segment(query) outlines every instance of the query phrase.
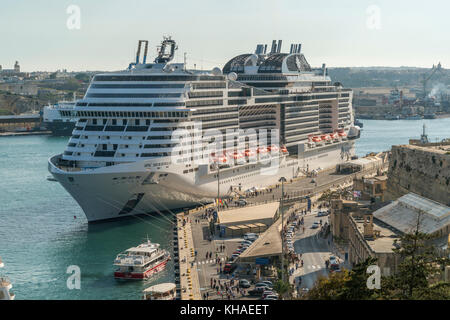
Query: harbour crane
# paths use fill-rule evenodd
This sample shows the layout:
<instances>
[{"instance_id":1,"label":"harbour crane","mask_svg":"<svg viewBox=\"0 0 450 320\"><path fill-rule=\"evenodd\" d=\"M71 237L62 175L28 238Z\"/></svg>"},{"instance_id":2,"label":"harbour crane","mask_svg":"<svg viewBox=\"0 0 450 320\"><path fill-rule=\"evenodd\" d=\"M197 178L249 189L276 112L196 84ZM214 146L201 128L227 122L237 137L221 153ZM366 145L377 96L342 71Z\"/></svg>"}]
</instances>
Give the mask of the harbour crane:
<instances>
[{"instance_id":1,"label":"harbour crane","mask_svg":"<svg viewBox=\"0 0 450 320\"><path fill-rule=\"evenodd\" d=\"M438 72L441 72L439 73L443 74L443 69L440 62L436 65L438 66L433 65L433 67L428 75L426 74L423 75L423 80L421 81L423 86L423 99L425 100L427 96L427 85L429 80Z\"/></svg>"}]
</instances>

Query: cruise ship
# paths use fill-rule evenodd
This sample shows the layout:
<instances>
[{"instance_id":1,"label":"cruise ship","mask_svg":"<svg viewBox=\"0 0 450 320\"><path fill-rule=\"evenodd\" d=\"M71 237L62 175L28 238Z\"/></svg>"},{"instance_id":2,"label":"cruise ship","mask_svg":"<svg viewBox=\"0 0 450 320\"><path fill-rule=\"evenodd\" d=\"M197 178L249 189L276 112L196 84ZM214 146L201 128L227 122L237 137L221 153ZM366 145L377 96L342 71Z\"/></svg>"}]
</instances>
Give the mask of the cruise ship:
<instances>
[{"instance_id":1,"label":"cruise ship","mask_svg":"<svg viewBox=\"0 0 450 320\"><path fill-rule=\"evenodd\" d=\"M55 104L46 106L43 109L43 124L46 128L46 129L51 131L52 135L59 136L71 136L76 123L76 120L74 108L76 103L75 98L74 101L61 101Z\"/></svg>"},{"instance_id":2,"label":"cruise ship","mask_svg":"<svg viewBox=\"0 0 450 320\"><path fill-rule=\"evenodd\" d=\"M289 53L281 53L282 42L273 40L270 52L265 45L258 44L255 52L237 56L226 63L222 70L218 68L208 71L187 69L186 63L172 63L177 45L172 38L164 38L153 63L147 63L148 41L140 39L135 61L124 71L98 74L93 78L83 99L77 101L74 110L78 119L65 151L50 158L48 162L49 170L78 203L85 213L89 222L195 206L254 187L264 187L276 184L281 177L288 179L319 168L326 168L348 160L354 155L354 144L359 135L359 128L353 125L352 106L352 91L332 82L324 65L318 69L312 69L301 51L301 44L292 44ZM141 61L142 47L145 52Z\"/></svg>"}]
</instances>

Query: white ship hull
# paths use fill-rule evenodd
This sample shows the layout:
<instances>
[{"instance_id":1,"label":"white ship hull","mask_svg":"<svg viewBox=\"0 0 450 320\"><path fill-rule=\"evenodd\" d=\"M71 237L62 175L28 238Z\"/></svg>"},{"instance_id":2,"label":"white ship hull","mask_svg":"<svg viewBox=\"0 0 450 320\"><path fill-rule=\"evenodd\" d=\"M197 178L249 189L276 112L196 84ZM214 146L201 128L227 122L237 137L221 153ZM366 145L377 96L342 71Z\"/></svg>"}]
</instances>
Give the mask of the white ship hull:
<instances>
[{"instance_id":1,"label":"white ship hull","mask_svg":"<svg viewBox=\"0 0 450 320\"><path fill-rule=\"evenodd\" d=\"M161 159L147 160L88 170L70 171L60 169L55 164L60 155L49 158L49 170L78 203L84 211L89 222L118 218L131 215L143 214L189 207L211 202L217 197L218 181L214 176L216 172L207 172L207 165L203 173L201 168L196 172L182 174L184 166L174 165L165 166L155 170L148 169L153 163L162 161ZM220 197L228 196L232 189L243 191L253 187L264 187L275 185L282 176L289 180L305 169L329 168L349 159L342 156L342 145L346 146L348 155L353 153L353 141L335 144L325 151L320 151L320 148L302 153L297 159L291 160L282 157L278 167L269 168L268 165L252 164L237 166L220 170Z\"/></svg>"}]
</instances>

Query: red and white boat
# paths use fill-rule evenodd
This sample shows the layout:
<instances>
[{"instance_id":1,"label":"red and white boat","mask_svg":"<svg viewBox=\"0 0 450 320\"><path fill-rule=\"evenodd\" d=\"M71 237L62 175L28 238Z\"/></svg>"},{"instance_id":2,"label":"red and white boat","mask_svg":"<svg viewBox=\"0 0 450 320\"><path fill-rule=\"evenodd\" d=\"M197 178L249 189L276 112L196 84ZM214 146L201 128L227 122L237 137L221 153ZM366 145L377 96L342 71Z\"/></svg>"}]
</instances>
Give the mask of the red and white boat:
<instances>
[{"instance_id":1,"label":"red and white boat","mask_svg":"<svg viewBox=\"0 0 450 320\"><path fill-rule=\"evenodd\" d=\"M146 279L154 274L163 270L170 259L170 255L168 251L160 248L160 244L152 243L149 239L147 241L135 247L130 248L117 256L114 262L114 266L118 267L114 273L114 277L120 279Z\"/></svg>"}]
</instances>

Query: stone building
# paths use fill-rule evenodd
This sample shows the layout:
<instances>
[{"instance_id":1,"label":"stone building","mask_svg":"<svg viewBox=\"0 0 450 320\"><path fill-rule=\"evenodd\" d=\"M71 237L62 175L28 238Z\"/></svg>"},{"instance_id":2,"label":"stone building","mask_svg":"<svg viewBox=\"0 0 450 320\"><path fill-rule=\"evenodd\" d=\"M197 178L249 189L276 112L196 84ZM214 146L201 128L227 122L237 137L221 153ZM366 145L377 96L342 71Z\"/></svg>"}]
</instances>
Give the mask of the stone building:
<instances>
[{"instance_id":1,"label":"stone building","mask_svg":"<svg viewBox=\"0 0 450 320\"><path fill-rule=\"evenodd\" d=\"M418 145L408 145L392 146L391 157L389 164L388 181L387 186L389 199L395 199L407 193L412 192L445 205L450 206L450 143L429 143Z\"/></svg>"},{"instance_id":2,"label":"stone building","mask_svg":"<svg viewBox=\"0 0 450 320\"><path fill-rule=\"evenodd\" d=\"M359 199L362 200L374 202L385 202L385 192L387 188L387 176L377 176L369 178L353 179L353 190L360 193Z\"/></svg>"},{"instance_id":3,"label":"stone building","mask_svg":"<svg viewBox=\"0 0 450 320\"><path fill-rule=\"evenodd\" d=\"M419 221L419 231L437 236L433 243L440 253L445 251L450 230L450 207L412 193L409 193L375 211L371 210L367 204L362 204L355 201L347 201L339 199L332 201L330 223L333 236L346 242L348 247L348 260L353 265L366 260L369 257L377 258L377 263L384 275L396 272L400 259L393 251L396 245L395 241L400 239L402 234L412 232L417 226Z\"/></svg>"}]
</instances>

